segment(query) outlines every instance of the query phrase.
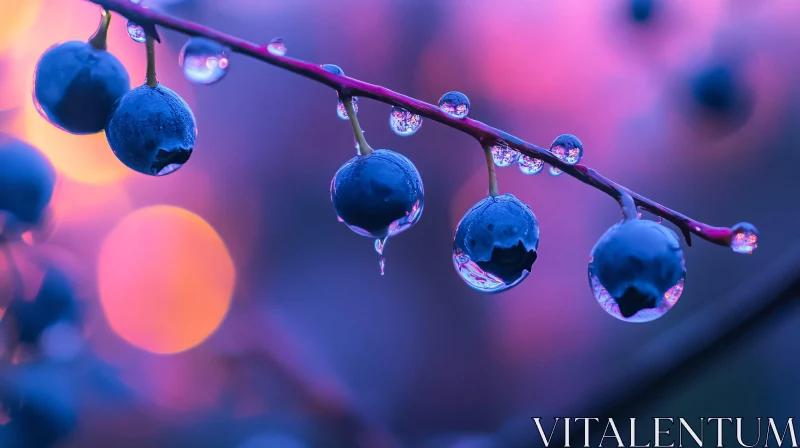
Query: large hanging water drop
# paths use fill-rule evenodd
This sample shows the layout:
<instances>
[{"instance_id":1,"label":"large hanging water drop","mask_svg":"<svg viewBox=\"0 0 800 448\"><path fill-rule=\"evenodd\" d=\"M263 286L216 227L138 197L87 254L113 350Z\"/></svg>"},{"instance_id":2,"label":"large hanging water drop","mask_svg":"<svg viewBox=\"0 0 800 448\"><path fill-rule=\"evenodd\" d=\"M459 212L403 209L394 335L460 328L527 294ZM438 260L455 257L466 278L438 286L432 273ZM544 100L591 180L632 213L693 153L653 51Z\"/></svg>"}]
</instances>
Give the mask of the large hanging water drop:
<instances>
[{"instance_id":1,"label":"large hanging water drop","mask_svg":"<svg viewBox=\"0 0 800 448\"><path fill-rule=\"evenodd\" d=\"M453 117L462 119L468 116L470 109L470 102L466 95L460 92L452 91L443 95L440 99L438 105L441 110Z\"/></svg>"},{"instance_id":2,"label":"large hanging water drop","mask_svg":"<svg viewBox=\"0 0 800 448\"><path fill-rule=\"evenodd\" d=\"M680 297L684 289L685 271L679 281L665 293L658 307L642 309L629 317L624 317L617 302L600 282L593 270L590 262L589 271L589 275L591 287L594 297L605 311L616 318L626 322L635 322L640 323L652 321L662 316L673 307Z\"/></svg>"},{"instance_id":3,"label":"large hanging water drop","mask_svg":"<svg viewBox=\"0 0 800 448\"><path fill-rule=\"evenodd\" d=\"M422 122L420 115L414 114L401 107L395 106L391 109L390 118L390 127L397 135L404 136L410 136L417 132L421 126Z\"/></svg>"},{"instance_id":4,"label":"large hanging water drop","mask_svg":"<svg viewBox=\"0 0 800 448\"><path fill-rule=\"evenodd\" d=\"M514 149L504 145L496 145L491 148L492 159L495 165L499 167L506 167L511 165L517 162L520 156L520 153Z\"/></svg>"},{"instance_id":5,"label":"large hanging water drop","mask_svg":"<svg viewBox=\"0 0 800 448\"><path fill-rule=\"evenodd\" d=\"M345 120L349 120L349 116L343 101L339 99L337 107L337 114L340 119ZM358 114L358 97L352 97L352 102L355 113Z\"/></svg>"},{"instance_id":6,"label":"large hanging water drop","mask_svg":"<svg viewBox=\"0 0 800 448\"><path fill-rule=\"evenodd\" d=\"M533 175L537 174L541 172L544 166L544 162L540 159L533 158L526 155L521 155L519 159L519 168L522 173L528 175Z\"/></svg>"},{"instance_id":7,"label":"large hanging water drop","mask_svg":"<svg viewBox=\"0 0 800 448\"><path fill-rule=\"evenodd\" d=\"M139 43L143 43L146 42L146 34L143 27L140 26L133 21L129 21L127 25L127 31L132 40Z\"/></svg>"},{"instance_id":8,"label":"large hanging water drop","mask_svg":"<svg viewBox=\"0 0 800 448\"><path fill-rule=\"evenodd\" d=\"M757 248L758 234L756 227L749 223L739 223L732 228L732 232L730 246L735 253L750 254Z\"/></svg>"},{"instance_id":9,"label":"large hanging water drop","mask_svg":"<svg viewBox=\"0 0 800 448\"><path fill-rule=\"evenodd\" d=\"M182 49L179 58L179 64L182 68L185 76L188 80L195 83L208 85L219 81L226 75L229 64L229 50L224 46L212 40L200 37L195 37L188 40Z\"/></svg>"},{"instance_id":10,"label":"large hanging water drop","mask_svg":"<svg viewBox=\"0 0 800 448\"><path fill-rule=\"evenodd\" d=\"M269 53L273 55L280 56L284 56L288 51L283 38L277 37L270 41L267 47Z\"/></svg>"},{"instance_id":11,"label":"large hanging water drop","mask_svg":"<svg viewBox=\"0 0 800 448\"><path fill-rule=\"evenodd\" d=\"M483 271L477 263L471 260L469 256L465 254L460 250L454 249L452 256L453 263L458 273L469 286L477 291L489 293L497 293L512 287L527 277L527 273L520 278L518 282L510 285L503 282L502 280L490 273Z\"/></svg>"},{"instance_id":12,"label":"large hanging water drop","mask_svg":"<svg viewBox=\"0 0 800 448\"><path fill-rule=\"evenodd\" d=\"M383 253L386 243L388 240L388 236L387 236L382 239L375 239L374 246L376 251L379 255L383 255Z\"/></svg>"}]
</instances>

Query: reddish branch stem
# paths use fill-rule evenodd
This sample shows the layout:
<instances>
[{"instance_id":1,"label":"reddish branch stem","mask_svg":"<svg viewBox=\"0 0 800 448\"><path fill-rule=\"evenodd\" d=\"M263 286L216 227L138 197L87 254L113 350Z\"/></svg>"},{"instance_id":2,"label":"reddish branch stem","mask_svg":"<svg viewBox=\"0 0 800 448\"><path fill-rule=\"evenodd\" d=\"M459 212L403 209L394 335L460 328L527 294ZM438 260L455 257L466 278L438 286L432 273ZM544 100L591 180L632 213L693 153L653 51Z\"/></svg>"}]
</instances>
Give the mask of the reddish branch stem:
<instances>
[{"instance_id":1,"label":"reddish branch stem","mask_svg":"<svg viewBox=\"0 0 800 448\"><path fill-rule=\"evenodd\" d=\"M604 177L594 170L583 165L569 165L560 160L546 149L527 142L506 132L469 118L461 119L455 118L442 111L436 106L373 84L328 72L318 65L284 56L270 55L266 45L259 45L205 26L142 7L127 0L88 0L109 10L114 11L143 26L148 25L147 29L158 25L191 36L201 36L218 42L228 47L233 51L284 69L337 90L341 97L366 97L390 105L399 106L411 112L474 137L483 145L505 144L528 156L540 159L573 177L615 198L623 191L632 197L636 205L671 222L680 228L688 244L691 245L690 233L694 233L701 238L718 245L726 246L730 244L732 232L730 228L711 226L694 220L630 190Z\"/></svg>"}]
</instances>

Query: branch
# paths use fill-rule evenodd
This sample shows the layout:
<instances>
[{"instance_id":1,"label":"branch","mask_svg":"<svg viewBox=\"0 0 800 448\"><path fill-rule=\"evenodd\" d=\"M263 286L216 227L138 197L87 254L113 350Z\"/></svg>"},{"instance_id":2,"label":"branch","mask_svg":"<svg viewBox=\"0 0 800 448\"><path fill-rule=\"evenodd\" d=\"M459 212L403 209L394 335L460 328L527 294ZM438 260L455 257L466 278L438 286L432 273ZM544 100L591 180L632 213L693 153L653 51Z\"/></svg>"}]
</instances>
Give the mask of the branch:
<instances>
[{"instance_id":1,"label":"branch","mask_svg":"<svg viewBox=\"0 0 800 448\"><path fill-rule=\"evenodd\" d=\"M694 220L615 183L601 175L596 171L583 165L569 165L559 159L548 150L525 141L508 133L476 120L455 118L442 111L436 106L376 85L345 76L333 74L312 63L287 57L270 54L266 45L259 45L205 26L142 7L127 0L87 0L106 9L120 14L142 26L153 28L157 25L188 35L208 38L226 46L233 52L245 55L291 72L335 89L342 98L356 96L369 98L389 105L401 107L411 112L469 135L478 140L483 146L501 144L514 148L524 155L542 160L584 183L597 189L616 199L622 190L633 198L635 205L665 219L680 228L688 244L691 245L690 233L717 245L730 246L732 228L711 226Z\"/></svg>"}]
</instances>

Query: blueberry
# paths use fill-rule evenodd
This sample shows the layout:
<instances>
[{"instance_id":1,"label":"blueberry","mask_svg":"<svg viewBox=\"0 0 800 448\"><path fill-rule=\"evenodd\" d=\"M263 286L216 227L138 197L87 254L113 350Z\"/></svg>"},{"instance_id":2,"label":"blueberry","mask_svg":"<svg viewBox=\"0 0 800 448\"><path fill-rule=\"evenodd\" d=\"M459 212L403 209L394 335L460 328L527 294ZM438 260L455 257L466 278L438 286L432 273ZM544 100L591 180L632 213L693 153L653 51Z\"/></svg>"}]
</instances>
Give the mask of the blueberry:
<instances>
[{"instance_id":1,"label":"blueberry","mask_svg":"<svg viewBox=\"0 0 800 448\"><path fill-rule=\"evenodd\" d=\"M628 10L629 16L635 23L645 23L652 19L655 13L657 13L658 7L658 0L629 0L629 6Z\"/></svg>"},{"instance_id":2,"label":"blueberry","mask_svg":"<svg viewBox=\"0 0 800 448\"><path fill-rule=\"evenodd\" d=\"M182 98L170 89L159 84L154 87L144 85L132 90L120 98L108 124L106 135L111 148L120 161L130 168L141 173L156 176L167 175L179 169L190 158L195 144L196 132L195 118L190 108Z\"/></svg>"},{"instance_id":3,"label":"blueberry","mask_svg":"<svg viewBox=\"0 0 800 448\"><path fill-rule=\"evenodd\" d=\"M11 322L10 328L14 332L13 337L18 342L31 345L37 344L45 330L57 323L64 322L75 324L79 322L81 315L80 306L75 297L74 288L70 279L60 270L50 266L45 273L41 286L33 301L15 299L10 303L3 318L7 325Z\"/></svg>"},{"instance_id":4,"label":"blueberry","mask_svg":"<svg viewBox=\"0 0 800 448\"><path fill-rule=\"evenodd\" d=\"M688 78L689 96L693 111L706 121L710 120L719 127L729 130L735 129L746 123L752 113L753 105L753 94L737 64L731 61L718 60L709 62L695 70Z\"/></svg>"},{"instance_id":5,"label":"blueberry","mask_svg":"<svg viewBox=\"0 0 800 448\"><path fill-rule=\"evenodd\" d=\"M530 272L533 264L536 260L539 240L539 227L535 216L529 207L510 194L488 197L475 204L464 216L456 229L453 258L455 267L461 276L471 287L484 292L497 292L508 289L520 283Z\"/></svg>"},{"instance_id":6,"label":"blueberry","mask_svg":"<svg viewBox=\"0 0 800 448\"><path fill-rule=\"evenodd\" d=\"M672 230L652 221L634 219L624 221L612 227L602 236L593 249L588 269L590 285L596 298L609 313L621 319L641 322L652 320L661 316L673 306L681 294L686 271L684 263L683 253L676 235Z\"/></svg>"},{"instance_id":7,"label":"blueberry","mask_svg":"<svg viewBox=\"0 0 800 448\"><path fill-rule=\"evenodd\" d=\"M107 51L95 49L89 43L78 41L70 41L50 48L40 58L35 69L34 98L40 111L51 123L73 134L93 134L101 131L106 127L115 102L124 94L130 90L130 78L125 68L117 58Z\"/></svg>"},{"instance_id":8,"label":"blueberry","mask_svg":"<svg viewBox=\"0 0 800 448\"><path fill-rule=\"evenodd\" d=\"M358 155L347 162L338 170L331 183L331 199L337 215L354 231L360 235L377 238L395 235L413 226L420 219L424 204L424 194L422 180L417 170L410 160L400 154L390 150L378 149L368 155Z\"/></svg>"},{"instance_id":9,"label":"blueberry","mask_svg":"<svg viewBox=\"0 0 800 448\"><path fill-rule=\"evenodd\" d=\"M51 200L55 184L56 174L54 167L46 157L37 149L4 133L0 133L0 212L8 212L16 219L23 223L35 223L39 221L45 209Z\"/></svg>"}]
</instances>

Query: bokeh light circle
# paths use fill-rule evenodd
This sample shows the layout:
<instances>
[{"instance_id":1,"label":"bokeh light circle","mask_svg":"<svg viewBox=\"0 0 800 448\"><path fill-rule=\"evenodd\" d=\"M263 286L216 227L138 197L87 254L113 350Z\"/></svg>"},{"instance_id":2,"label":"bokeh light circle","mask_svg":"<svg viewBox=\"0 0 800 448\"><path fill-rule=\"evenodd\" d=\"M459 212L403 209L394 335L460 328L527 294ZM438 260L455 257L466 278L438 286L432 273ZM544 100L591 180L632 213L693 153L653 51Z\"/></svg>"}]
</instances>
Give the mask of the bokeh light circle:
<instances>
[{"instance_id":1,"label":"bokeh light circle","mask_svg":"<svg viewBox=\"0 0 800 448\"><path fill-rule=\"evenodd\" d=\"M123 339L134 346L153 353L165 354L185 351L200 344L218 328L228 311L235 283L235 268L226 246L214 229L200 217L184 209L161 205L140 209L125 217L107 236L101 248L98 261L98 288L102 308L111 328Z\"/></svg>"}]
</instances>

